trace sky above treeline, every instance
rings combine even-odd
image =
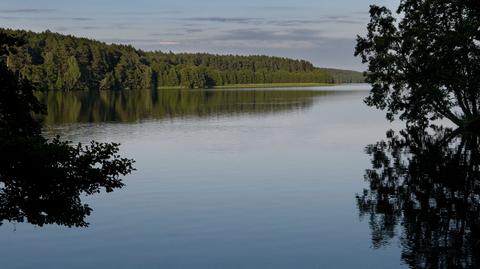
[[[96,39],[109,43],[130,44],[139,49],[181,52],[204,52],[224,54],[261,54],[304,59],[312,62],[317,66],[364,70],[365,68],[353,54],[356,35],[365,33],[365,27],[369,20],[368,11],[370,4],[384,5],[390,8],[395,8],[400,0],[167,0],[131,0],[127,1],[113,0],[0,0],[0,27],[31,30],[37,32],[46,30]]]

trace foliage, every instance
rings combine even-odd
[[[11,36],[0,33],[0,137],[21,136],[30,136],[39,135],[40,131],[40,123],[33,117],[32,113],[41,113],[45,111],[45,107],[39,103],[33,94],[34,89],[28,81],[24,79],[18,79],[7,67],[5,63],[5,55],[16,52],[11,46],[18,46],[22,43]]]
[[[125,45],[108,45],[104,43],[92,40],[49,32],[35,33],[27,31],[0,29],[1,32],[16,36],[28,42],[18,47],[18,53],[8,55],[8,67],[21,76],[33,82],[41,90],[56,90],[109,89],[116,90],[182,86],[188,88],[207,88],[224,85],[262,83],[329,83],[362,82],[363,78],[359,72],[316,68],[309,62],[278,57],[260,56],[244,56],[201,54],[190,54],[184,53],[178,54],[159,52],[144,52]]]
[[[36,225],[55,224],[70,226],[86,226],[85,218],[93,210],[86,204],[82,204],[80,196],[96,193],[103,189],[110,192],[123,186],[120,176],[129,174],[133,169],[133,160],[122,158],[118,155],[118,144],[93,142],[85,147],[80,144],[73,147],[69,141],[61,142],[58,137],[50,141],[41,136],[41,125],[35,117],[34,113],[42,113],[46,110],[33,95],[34,88],[29,81],[20,78],[7,68],[5,60],[7,54],[15,53],[10,47],[20,45],[21,41],[4,33],[0,33],[0,188],[0,226],[2,221],[29,222]],[[70,73],[65,81],[69,85],[73,85],[79,77],[78,72],[78,65],[72,59],[67,61]]]
[[[80,144],[73,146],[67,141],[60,141],[57,137],[51,141],[38,137],[13,137],[0,139],[0,180],[1,184],[0,193],[0,226],[2,221],[27,222],[40,226],[47,224],[53,224],[82,227],[88,225],[84,218],[90,214],[92,210],[88,205],[81,202],[80,196],[97,193],[104,189],[107,193],[124,186],[119,176],[128,174],[133,170],[132,161],[118,156],[118,144],[112,143],[105,144],[94,142],[85,147]]]
[[[480,68],[480,3],[475,0],[402,0],[397,12],[400,19],[398,23],[391,11],[384,7],[371,6],[370,11],[371,20],[367,27],[368,33],[365,37],[357,37],[356,55],[360,55],[364,63],[368,63],[367,82],[372,84],[373,88],[370,95],[366,100],[367,104],[387,111],[387,118],[393,120],[396,116],[410,124],[426,127],[430,121],[446,118],[458,125],[473,128],[479,128]]]

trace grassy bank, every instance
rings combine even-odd
[[[270,83],[268,84],[236,84],[220,86],[216,86],[215,88],[222,89],[243,88],[271,88],[290,87],[305,87],[326,86],[332,86],[336,84],[328,83]]]
[[[266,84],[235,84],[219,86],[215,86],[214,89],[231,89],[252,88],[273,88],[294,87],[308,87],[329,86],[333,86],[337,84],[329,83],[268,83]],[[175,87],[160,87],[157,89],[186,89],[183,87],[177,86]]]

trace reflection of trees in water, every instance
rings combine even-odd
[[[166,118],[188,116],[228,115],[250,113],[267,113],[299,109],[303,109],[312,105],[316,96],[322,96],[335,93],[301,90],[296,91],[280,90],[273,91],[269,90],[215,90],[211,91],[183,90],[164,90],[158,91],[140,90],[138,91],[111,91],[89,92],[82,91],[78,92],[58,92],[40,93],[36,95],[48,106],[48,114],[45,120],[47,124],[62,123],[112,121],[131,122],[146,118]]]
[[[397,227],[401,227],[402,260],[412,268],[479,268],[480,260],[480,137],[473,134],[459,134],[447,129],[438,129],[433,136],[424,131],[410,129],[402,131],[397,136],[390,131],[387,141],[382,141],[367,147],[366,151],[372,158],[372,168],[367,170],[365,177],[370,187],[357,197],[358,206],[361,216],[369,219],[373,246],[379,248],[386,244],[396,236]]]

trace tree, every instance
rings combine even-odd
[[[166,77],[165,87],[166,86],[175,86],[179,85],[180,81],[179,82],[178,74],[175,68],[171,68]]]
[[[367,104],[387,111],[387,119],[392,120],[397,116],[408,124],[425,127],[433,120],[446,118],[462,128],[473,129],[480,129],[480,3],[476,0],[402,0],[397,10],[399,22],[386,7],[370,6],[370,22],[367,27],[368,32],[365,37],[358,37],[355,55],[361,56],[363,63],[368,63],[367,82],[373,85],[370,95],[366,100]]]
[[[36,89],[28,80],[20,78],[6,66],[6,56],[15,52],[11,47],[20,45],[21,41],[4,33],[0,33],[0,226],[3,221],[26,222],[41,226],[47,224],[56,224],[68,226],[87,226],[85,219],[93,210],[87,205],[81,202],[81,196],[94,194],[104,190],[110,192],[123,186],[121,177],[133,172],[133,160],[122,158],[118,155],[118,144],[112,143],[100,143],[93,141],[87,147],[80,144],[74,146],[68,141],[60,141],[58,137],[50,141],[41,135],[41,126],[34,114],[41,114],[45,112],[45,108],[36,98],[32,92]]]
[[[18,78],[13,72],[8,69],[5,62],[6,56],[15,51],[10,46],[21,44],[18,40],[10,36],[6,35],[0,33],[0,138],[23,136],[35,136],[40,134],[41,130],[40,123],[33,117],[33,113],[43,113],[46,107],[40,104],[33,94],[33,88],[27,80]]]
[[[116,90],[117,88],[117,82],[115,77],[113,73],[111,72],[109,73],[107,73],[104,78],[100,81],[99,88],[101,90]]]
[[[74,89],[77,84],[78,80],[80,79],[81,75],[80,69],[77,61],[75,57],[72,56],[68,58],[67,65],[67,70],[64,76],[65,78],[65,84],[66,90],[70,90]]]
[[[42,68],[45,72],[46,76],[46,83],[42,84],[45,85],[45,89],[53,89],[55,88],[55,84],[57,80],[58,74],[57,65],[55,62],[54,54],[50,51],[43,56],[43,61]]]

